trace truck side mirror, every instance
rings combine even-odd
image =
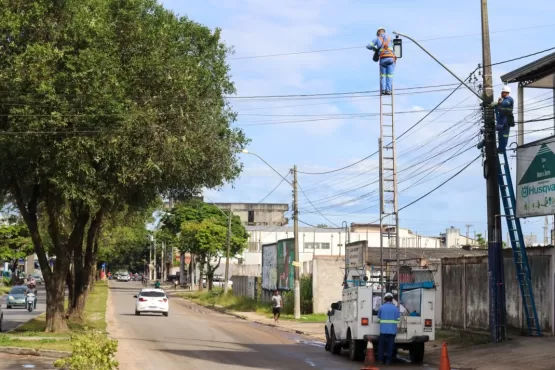
[[[331,309],[334,310],[341,310],[340,304],[338,303],[332,303],[331,305]]]

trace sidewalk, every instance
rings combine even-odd
[[[532,337],[513,337],[513,339],[501,344],[490,344],[457,349],[449,352],[449,355],[452,368],[500,370],[525,369],[533,370],[548,369],[555,369],[555,338],[551,337],[536,338]]]

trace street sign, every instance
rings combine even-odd
[[[555,137],[551,137],[546,139],[527,144],[517,148],[517,175],[516,180],[517,190],[515,196],[517,205],[516,214],[517,217],[529,217],[551,215],[555,214]]]

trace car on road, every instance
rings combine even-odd
[[[23,285],[19,286],[16,286],[11,289],[8,295],[6,302],[7,309],[10,309],[14,307],[24,307],[25,309],[26,303],[26,291],[27,287]]]
[[[169,305],[168,298],[164,290],[160,289],[142,289],[139,294],[134,296],[136,298],[135,311],[135,315],[139,315],[142,313],[161,313],[165,316],[169,316]]]
[[[34,280],[35,278],[35,282],[37,285],[41,285],[43,284],[43,280],[42,276],[38,275],[33,275]]]
[[[131,278],[129,274],[130,273],[121,273],[117,278],[118,282],[119,281],[129,282]]]

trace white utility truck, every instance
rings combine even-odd
[[[334,354],[340,354],[342,349],[348,349],[351,361],[363,360],[368,340],[372,342],[375,351],[377,351],[380,329],[377,313],[385,292],[391,292],[395,298],[394,303],[401,302],[401,315],[395,341],[394,356],[398,348],[408,350],[412,363],[422,363],[424,355],[425,342],[435,339],[434,311],[435,307],[435,284],[432,278],[432,272],[422,265],[423,261],[419,259],[403,260],[398,265],[396,260],[384,260],[383,268],[378,267],[384,274],[376,273],[377,268],[361,262],[367,261],[366,245],[359,242],[346,246],[346,265],[342,296],[342,300],[331,304],[331,309],[328,313],[328,320],[325,324],[326,349]],[[397,289],[397,274],[400,278],[400,289]]]

